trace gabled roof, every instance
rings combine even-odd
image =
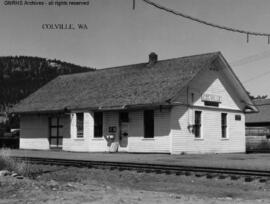
[[[19,113],[56,111],[86,109],[91,109],[120,107],[124,107],[136,105],[153,105],[158,104],[162,105],[166,104],[178,94],[180,90],[186,86],[202,69],[212,67],[214,60],[221,56],[220,52],[214,53],[210,53],[158,61],[154,64],[144,63],[111,68],[102,69],[92,72],[83,73],[60,76],[50,82],[15,106],[13,111]]]
[[[253,102],[256,106],[258,108],[259,112],[250,114],[246,114],[246,123],[270,123],[270,99],[256,99],[258,100],[253,100]]]

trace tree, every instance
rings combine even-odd
[[[267,95],[260,95],[254,96],[250,94],[252,93],[248,92],[247,92],[250,98],[250,99],[254,100],[255,99],[265,99],[269,96]]]

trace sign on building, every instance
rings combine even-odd
[[[222,97],[217,95],[211,94],[203,94],[201,98],[203,102],[204,101],[214,102],[221,103],[222,102],[221,98]]]

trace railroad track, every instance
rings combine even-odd
[[[261,182],[265,182],[270,179],[270,171],[256,170],[240,169],[226,168],[206,167],[188,166],[157,164],[140,163],[122,162],[96,161],[76,160],[62,159],[48,158],[26,157],[13,157],[19,160],[24,160],[31,163],[35,164],[52,165],[69,166],[78,167],[97,168],[104,169],[117,169],[121,171],[126,170],[135,170],[139,172],[154,173],[160,173],[182,175],[194,175],[198,177],[205,176],[208,178],[212,178],[217,177],[223,179],[229,177],[236,180],[242,177],[248,182],[252,181],[256,179]]]

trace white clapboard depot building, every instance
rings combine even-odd
[[[154,53],[149,54],[149,62],[105,69],[83,73],[59,76],[16,105],[13,110],[21,115],[20,130],[20,149],[38,149],[47,150],[57,148],[67,151],[96,152],[118,151],[123,152],[145,152],[178,154],[183,153],[216,153],[245,152],[245,112],[252,112],[256,110],[246,91],[220,52],[211,53],[165,60],[158,60],[158,56]]]

